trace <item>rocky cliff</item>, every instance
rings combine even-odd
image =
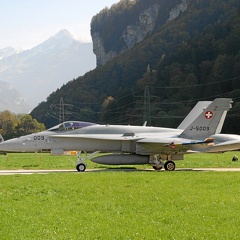
[[[183,12],[187,10],[188,6],[187,0],[155,0],[144,2],[140,0],[128,1],[130,0],[122,0],[117,4],[113,5],[110,9],[105,8],[97,15],[93,17],[91,24],[91,32],[93,43],[93,50],[96,56],[97,61],[97,65],[104,65],[115,57],[143,41],[145,37],[154,32],[155,28],[175,19]],[[122,11],[123,7],[125,11]]]

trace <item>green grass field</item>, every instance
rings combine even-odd
[[[217,172],[183,171],[168,172],[164,171],[143,171],[139,170],[127,171],[109,171],[104,169],[98,172],[42,174],[24,175],[0,176],[0,239],[225,239],[239,239],[240,212],[239,193],[240,176],[239,172]],[[0,155],[0,169],[74,169],[74,164],[68,160],[68,156],[57,157],[46,154],[9,154],[6,156]],[[237,153],[227,153],[219,155],[215,154],[188,155],[184,161],[176,162],[177,168],[206,167],[239,167],[240,163],[231,161],[232,156]],[[90,168],[99,168],[99,165],[88,162]],[[149,168],[149,166],[137,166],[137,168]]]

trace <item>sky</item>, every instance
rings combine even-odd
[[[83,42],[91,42],[90,27],[90,23],[93,16],[100,12],[103,8],[107,7],[109,8],[120,0],[0,0],[0,49],[7,47],[20,48],[24,50],[29,49],[41,43],[57,33],[61,30],[64,29],[68,30],[73,36]]]

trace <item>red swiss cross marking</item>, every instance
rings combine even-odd
[[[208,111],[205,113],[205,117],[208,119],[210,119],[214,116],[213,115],[212,111]]]

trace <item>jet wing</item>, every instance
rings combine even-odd
[[[137,141],[137,154],[153,154],[168,153],[172,154],[175,153],[179,153],[181,154],[194,151],[197,152],[201,152],[202,149],[206,149],[207,148],[211,145],[213,144],[213,139],[206,139],[203,141],[189,141],[191,140],[181,141],[177,138],[173,138],[165,139],[167,138],[162,139],[158,139],[154,138],[150,139],[151,138],[144,138],[146,139],[141,139]]]
[[[115,141],[124,140],[137,140],[141,139],[140,137],[132,135],[131,136],[127,134],[126,135],[118,134],[120,135],[114,134],[68,134],[64,135],[52,135],[51,138],[53,138],[58,139],[56,138],[63,139],[87,139],[104,140],[117,140]]]

